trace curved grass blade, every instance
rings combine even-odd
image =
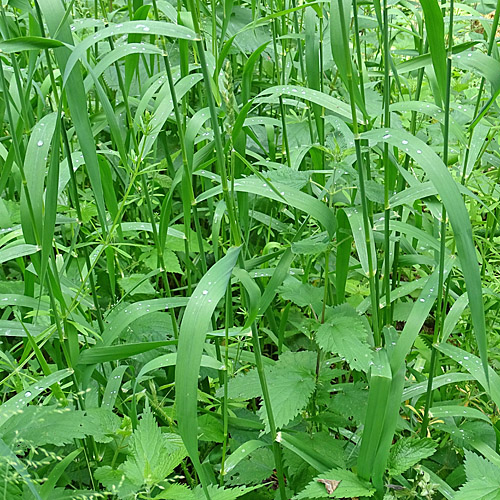
[[[179,297],[158,299],[147,300],[128,305],[113,311],[108,317],[109,323],[102,334],[102,338],[101,345],[106,346],[110,346],[129,324],[141,317],[155,311],[164,310],[172,308],[185,306],[188,302],[187,298]]]
[[[177,364],[178,353],[168,353],[146,363],[141,369],[137,377],[135,385],[140,384],[146,375],[152,371],[169,366],[173,366]],[[200,366],[217,370],[224,370],[225,366],[218,360],[210,356],[202,355],[201,358]]]
[[[177,360],[175,375],[176,403],[179,432],[191,459],[196,468],[201,480],[207,484],[206,474],[201,465],[198,454],[197,417],[197,387],[200,364],[206,335],[212,315],[218,303],[225,294],[226,288],[240,251],[240,247],[234,247],[229,249],[228,253],[211,268],[203,277],[198,284],[191,297],[185,311],[180,329]]]
[[[229,473],[233,469],[246,457],[253,452],[258,449],[269,445],[268,443],[258,440],[251,440],[244,443],[240,446],[232,453],[228,457],[225,462],[224,467],[222,474],[225,475]]]
[[[60,47],[64,45],[61,41],[47,38],[32,36],[28,36],[24,37],[20,37],[6,40],[0,42],[0,52],[7,54],[29,50],[44,50],[50,48]]]
[[[0,250],[0,264],[17,258],[35,254],[40,251],[40,247],[36,245],[26,244],[20,244],[12,246]]]
[[[284,95],[293,96],[321,106],[339,116],[349,123],[352,122],[351,110],[349,105],[323,92],[299,86],[286,85],[282,86],[274,86],[263,91],[255,97],[255,102],[259,102],[260,99],[266,96],[276,97],[276,99]],[[358,119],[358,123],[363,124],[363,120]]]
[[[55,112],[42,117],[39,121],[33,128],[28,145],[24,162],[24,169],[31,206],[31,208],[23,191],[21,199],[21,222],[25,239],[27,243],[36,244],[41,244],[41,232],[43,225],[43,219],[44,205],[43,198],[46,174],[47,172],[47,158],[56,126],[56,122],[59,115]],[[32,221],[30,208],[35,219],[36,220]],[[37,227],[32,227],[33,222]]]
[[[444,25],[443,14],[437,0],[422,0],[421,3],[424,14],[427,35],[433,68],[441,95],[440,100],[444,100],[447,85],[446,68],[446,61],[447,57],[444,38]]]
[[[448,406],[433,406],[430,410],[429,416],[432,418],[451,418],[455,417],[459,418],[476,419],[482,420],[491,424],[491,420],[484,413],[477,409],[464,406],[454,405]]]
[[[421,166],[437,190],[446,209],[454,233],[459,258],[467,289],[474,331],[486,378],[488,378],[488,364],[487,341],[481,280],[473,239],[471,224],[468,212],[456,183],[448,169],[434,151],[422,141],[404,131],[393,129],[383,130],[379,129],[362,134],[366,139],[387,142],[391,145],[401,149],[414,159],[416,163]]]
[[[398,74],[402,74],[417,70],[428,65],[432,63],[432,61],[430,53],[426,53],[412,58],[399,64],[396,66]],[[452,54],[458,54],[478,44],[477,40],[470,42],[466,42],[461,44],[453,45],[452,50]]]
[[[70,74],[78,60],[84,56],[89,48],[101,41],[111,36],[137,34],[166,36],[167,37],[190,40],[196,40],[197,38],[194,32],[188,28],[180,25],[158,21],[144,20],[139,21],[130,21],[109,26],[96,32],[93,36],[88,36],[76,46],[68,60],[64,71],[63,84],[65,87]]]
[[[488,375],[486,376],[483,371],[481,361],[478,357],[453,345],[441,343],[436,345],[436,348],[444,354],[455,361],[469,372],[483,387],[488,393],[498,407],[500,404],[500,377],[492,368],[488,366]]]
[[[66,84],[70,90],[66,95],[72,119],[85,161],[96,204],[101,230],[105,232],[106,220],[104,199],[95,143],[87,109],[87,104],[81,71],[72,71],[68,73]],[[39,4],[47,22],[50,34],[58,31],[58,39],[69,45],[73,45],[73,39],[70,27],[70,20],[60,0],[40,0]],[[59,69],[63,74],[71,53],[70,49],[66,47],[61,47],[55,50],[55,54]]]
[[[336,229],[336,221],[332,211],[324,203],[313,197],[296,189],[277,183],[272,183],[278,193],[269,186],[267,182],[253,178],[245,178],[234,181],[234,190],[238,192],[243,192],[255,194],[281,202],[285,201],[290,205],[310,215],[321,223],[332,237]],[[222,186],[216,186],[197,197],[196,202],[198,203],[216,195],[222,193]]]
[[[43,500],[50,500],[52,495],[54,494],[53,490],[56,486],[59,479],[65,471],[66,469],[76,458],[83,450],[83,448],[78,448],[70,453],[54,466],[43,485],[41,486],[40,490],[40,494]]]
[[[119,360],[122,359],[131,358],[139,354],[168,345],[176,344],[176,341],[156,341],[152,342],[128,343],[120,345],[105,347],[93,347],[82,352],[78,360],[78,364],[95,364]]]
[[[358,460],[358,473],[361,478],[369,480],[372,474],[372,470],[384,424],[390,392],[392,380],[392,374],[386,349],[382,349],[374,353],[374,363],[371,368],[369,398],[368,397],[367,413]]]
[[[456,372],[441,375],[434,378],[433,380],[432,391],[448,384],[452,384],[475,379],[470,374]],[[413,384],[403,390],[401,402],[408,400],[426,393],[428,386],[428,381],[426,380],[423,382]]]
[[[36,397],[49,387],[57,383],[61,380],[73,374],[73,369],[63,369],[44,377],[4,403],[0,407],[0,427],[4,425],[10,417],[17,413],[20,409],[24,407]]]
[[[362,211],[355,208],[345,208],[344,211],[347,217],[355,243],[359,259],[364,273],[367,277],[369,275],[368,252],[366,241],[365,228],[364,228]],[[372,227],[369,227],[369,237],[371,249],[371,254],[375,256],[375,244],[372,229]],[[376,272],[376,268],[372,270]]]
[[[112,408],[114,407],[117,395],[122,382],[123,376],[128,367],[127,365],[119,365],[110,373],[109,380],[106,386],[102,400],[101,407],[108,408]]]

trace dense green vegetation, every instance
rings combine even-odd
[[[98,498],[196,500],[348,498],[500,500],[499,332],[499,126],[500,60],[495,39],[500,11],[495,4],[397,0],[265,1],[123,0],[10,0],[0,7],[0,308],[1,314],[0,497],[5,500]]]

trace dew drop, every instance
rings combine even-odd
[[[202,293],[203,295],[207,295],[208,294],[208,290],[203,290]]]
[[[23,395],[27,398],[31,397],[32,393],[30,391],[26,391],[25,395]]]
[[[43,146],[44,142],[41,140],[40,139],[37,143],[38,148],[39,147]]]
[[[402,140],[402,144],[406,145],[407,143],[408,145],[408,140]]]

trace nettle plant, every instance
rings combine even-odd
[[[0,7],[0,305],[1,367],[0,444],[1,498],[51,500],[90,498],[197,500],[341,498],[500,499],[498,332],[498,211],[500,152],[497,139],[500,62],[496,40],[500,10],[498,4],[395,0],[267,1],[138,0],[99,2],[48,0],[11,0]]]

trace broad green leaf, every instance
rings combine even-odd
[[[284,281],[282,285],[278,288],[278,292],[284,300],[288,300],[291,301],[299,306],[317,305],[321,303],[324,293],[322,289],[313,286],[307,283],[303,283],[289,275]]]
[[[240,497],[250,492],[262,487],[262,485],[253,486],[251,487],[241,486],[233,488],[224,488],[219,486],[213,485],[208,485],[207,489],[211,500],[235,500]],[[194,490],[195,496],[195,500],[206,500],[207,497],[201,487],[199,487]]]
[[[316,255],[321,253],[327,250],[329,242],[328,235],[324,232],[320,233],[320,234],[309,237],[297,242],[293,242],[291,248],[293,253],[299,255]]]
[[[144,487],[151,488],[165,479],[180,463],[185,457],[187,453],[179,436],[175,434],[162,433],[150,409],[146,409],[142,415],[137,428],[131,436],[128,448],[128,458],[116,470],[108,466],[100,467],[96,472],[96,478],[112,492],[116,493],[119,498],[125,498],[132,494],[137,492]]]
[[[315,372],[316,354],[308,351],[296,352],[289,351],[282,354],[276,364],[265,368],[265,372],[268,383],[271,402],[276,425],[279,429],[287,424],[305,407],[315,388]],[[262,393],[257,370],[253,369],[247,374],[241,374],[229,381],[229,399],[249,399],[257,397],[262,397]],[[265,425],[268,432],[269,426],[265,405],[263,404],[258,413]],[[223,395],[219,390],[218,395]]]
[[[129,457],[120,468],[128,479],[140,486],[145,485],[150,487],[166,478],[182,460],[186,455],[186,451],[179,437],[175,435],[162,433],[151,411],[145,411],[139,421],[139,425],[132,435],[129,447]]]
[[[38,448],[47,445],[61,446],[72,443],[74,439],[81,439],[93,433],[93,427],[82,410],[75,410],[68,407],[64,408],[51,406],[40,406],[30,405],[10,418],[8,422],[2,426],[0,432],[4,441],[12,446],[23,448],[32,447]]]
[[[323,324],[318,329],[316,335],[316,341],[322,350],[335,353],[346,359],[352,369],[364,371],[368,371],[373,355],[368,342],[368,332],[365,324],[357,314],[356,312],[343,306],[334,309]]]
[[[466,451],[465,469],[466,471],[467,481],[453,497],[454,500],[468,500],[473,498],[479,500],[500,500],[500,468],[494,465],[487,460],[471,452]]]
[[[437,443],[428,438],[418,439],[401,437],[392,447],[389,458],[388,468],[390,477],[394,477],[404,472],[418,463],[422,460],[434,454],[437,446]]]

